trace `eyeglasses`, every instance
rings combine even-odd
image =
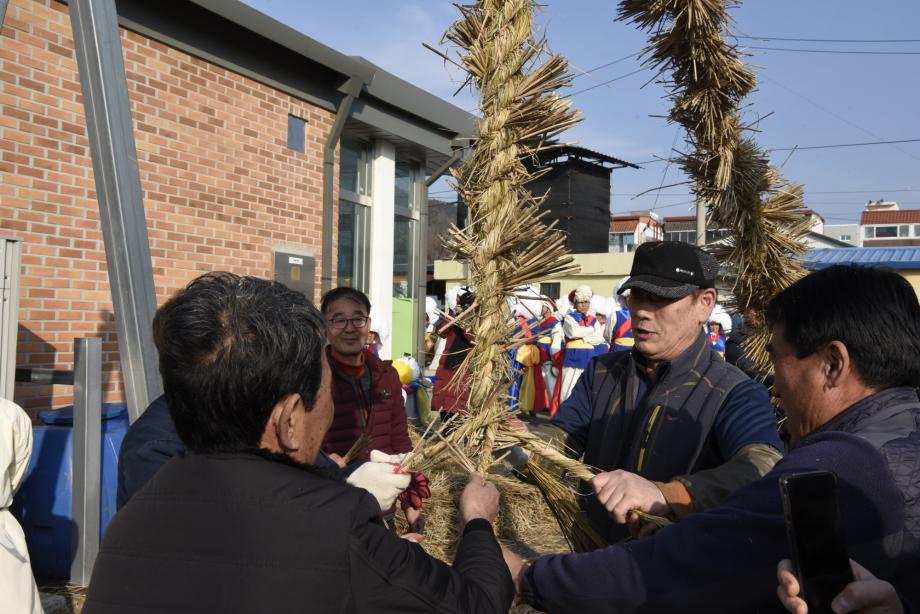
[[[356,329],[360,329],[365,327],[369,319],[368,317],[362,316],[350,318],[335,318],[327,321],[333,329],[340,330],[346,329],[349,322]]]

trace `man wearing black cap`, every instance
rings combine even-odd
[[[629,280],[617,292],[629,290],[628,305],[631,313],[634,342],[633,351],[610,353],[594,359],[546,429],[590,465],[604,470],[591,481],[596,496],[583,498],[585,510],[594,528],[611,544],[621,540],[631,527],[634,532],[651,528],[640,526],[635,510],[679,520],[691,512],[711,508],[725,499],[731,492],[764,476],[781,457],[775,417],[766,388],[723,360],[710,347],[702,329],[716,304],[718,264],[714,257],[692,245],[680,242],[643,243],[636,251]]]

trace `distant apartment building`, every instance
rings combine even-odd
[[[810,219],[810,229],[805,238],[809,249],[820,248],[829,248],[852,247],[851,244],[823,233],[826,228],[825,221],[821,215],[812,210],[805,210],[801,213]],[[664,218],[664,236],[665,240],[696,243],[696,216],[672,216]],[[715,243],[729,236],[731,230],[708,223],[706,231],[706,244]]]
[[[696,216],[669,216],[664,219],[664,239],[670,241],[679,241],[694,244],[696,243]],[[707,223],[706,236],[706,243],[711,243],[719,240],[730,234],[727,229],[719,228],[711,223]]]
[[[862,246],[867,247],[906,246],[920,246],[920,210],[898,210],[895,204],[895,208],[871,210],[867,207],[862,213],[860,222]]]
[[[628,212],[624,214],[610,217],[608,240],[609,245],[608,253],[632,253],[638,245],[648,241],[659,241],[663,239],[663,228],[658,215],[650,210],[643,212]]]
[[[849,244],[855,247],[862,247],[862,238],[861,227],[857,224],[836,224],[834,225],[824,225],[824,235]]]

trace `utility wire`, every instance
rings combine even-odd
[[[871,51],[849,50],[814,49],[792,48],[753,46],[749,46],[745,49],[772,51],[810,53],[843,54],[878,55],[920,55],[920,51]]]
[[[835,144],[808,146],[778,147],[765,147],[772,151],[812,150],[819,149],[842,148],[877,145],[909,143],[920,142],[920,138],[913,139],[893,140],[884,140],[856,143]],[[638,166],[671,161],[669,158],[657,158],[655,159],[634,163]]]
[[[666,177],[671,165],[669,161],[663,172],[658,190],[656,192],[656,196],[651,211],[654,212],[658,205],[659,193],[664,186],[664,184]],[[682,127],[677,124],[675,131],[671,148],[672,152],[676,145],[677,141],[680,135]]]
[[[920,188],[896,189],[884,189],[872,188],[874,189],[858,190],[832,191],[815,191],[806,189],[807,195],[815,195],[820,194],[824,195],[843,194],[872,194],[877,193],[882,194],[910,192],[920,192]],[[659,193],[664,197],[685,197],[687,193]],[[642,193],[613,193],[614,196],[637,196]]]
[[[808,146],[800,146],[776,148],[766,148],[775,151],[808,150],[821,149],[840,148],[889,144],[894,144],[920,142],[920,137],[913,139],[894,140],[882,141],[877,141],[856,143],[836,144]]]
[[[606,63],[600,65],[590,69],[581,72],[588,75],[594,72],[608,67],[619,63],[631,58],[639,56],[643,52],[639,51]]]
[[[807,190],[807,194],[854,194],[877,193],[890,193],[913,192],[920,192],[920,189],[873,189],[869,190],[859,190],[837,191],[815,191]]]
[[[643,67],[638,69],[617,77],[578,91],[569,94],[568,96],[571,97],[605,86],[636,74],[645,70]]]
[[[860,126],[812,100],[803,94],[769,77],[763,77],[768,81],[782,88],[805,101],[825,113],[849,125],[878,140],[884,140],[884,138],[873,132]],[[896,145],[891,145],[891,147],[916,160],[920,160],[920,157],[917,156]]]
[[[735,36],[734,38],[746,40],[777,41],[805,42],[856,43],[919,43],[920,39],[826,39],[804,38],[797,38],[745,35],[747,36]]]

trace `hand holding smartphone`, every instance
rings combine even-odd
[[[842,523],[838,503],[836,475],[827,471],[810,472],[784,475],[779,479],[784,509],[785,521],[792,562],[801,587],[801,592],[811,614],[831,613],[831,602],[853,578],[842,530]]]

